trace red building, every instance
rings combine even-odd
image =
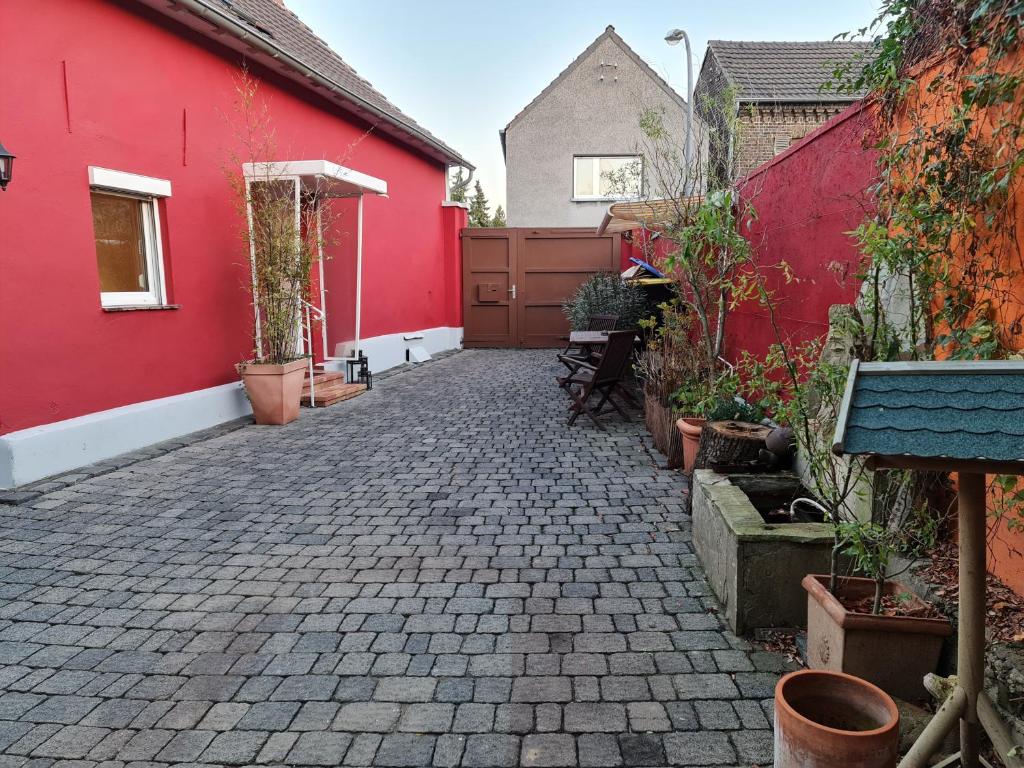
[[[231,159],[242,153],[231,113],[244,65],[257,86],[257,98],[267,106],[281,157],[261,159],[300,164],[302,173],[331,173],[331,182],[353,197],[333,201],[344,233],[322,264],[327,347],[317,353],[350,357],[356,336],[375,371],[403,363],[411,346],[433,352],[460,346],[462,334],[458,232],[464,224],[464,208],[447,201],[449,166],[471,167],[465,159],[387,101],[276,0],[8,0],[4,4],[6,66],[0,68],[0,141],[17,156],[13,179],[0,201],[0,487],[14,486],[244,415],[249,411],[234,365],[252,355],[252,310],[242,283],[247,277],[243,227],[226,175],[243,173]]]

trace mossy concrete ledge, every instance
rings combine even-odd
[[[806,625],[807,597],[801,585],[802,577],[809,573],[828,573],[832,540],[831,526],[824,523],[767,524],[745,492],[726,477],[709,470],[696,470],[693,475],[692,496],[693,540],[696,552],[712,589],[722,605],[726,620],[735,633],[743,635],[762,628],[800,627]]]

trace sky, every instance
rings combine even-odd
[[[474,164],[492,208],[505,202],[505,169],[498,132],[610,24],[636,52],[681,94],[686,94],[686,72],[683,46],[669,47],[662,38],[669,29],[681,26],[691,38],[695,80],[709,39],[754,40],[824,40],[866,26],[874,16],[878,0],[554,0],[510,0],[498,4],[489,0],[285,0],[286,4],[351,66],[403,111]]]

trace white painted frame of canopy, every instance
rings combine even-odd
[[[321,231],[317,233],[320,300],[319,315],[325,360],[346,361],[358,358],[361,329],[362,262],[363,246],[363,195],[368,193],[387,198],[388,182],[325,160],[244,162],[242,168],[246,192],[247,225],[252,232],[251,185],[256,182],[290,182],[294,184],[296,231],[301,229],[301,197],[303,190],[315,190],[321,198],[357,198],[355,336],[352,357],[339,357],[328,354],[326,301]],[[262,353],[261,323],[258,308],[254,305],[256,348]],[[253,243],[250,237],[250,262],[255,282],[255,256]],[[305,348],[300,313],[299,330],[300,348]],[[317,227],[321,226],[320,212],[317,208]]]

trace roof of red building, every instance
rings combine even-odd
[[[140,0],[174,19],[183,20],[181,10],[191,11],[193,18],[185,23],[205,34],[215,33],[220,40],[227,31],[234,39],[234,48],[244,51],[247,56],[269,50],[266,63],[288,70],[292,79],[315,91],[329,90],[334,97],[339,97],[358,115],[383,131],[417,147],[438,159],[472,168],[471,164],[457,152],[403,112],[361,76],[279,0],[178,0],[174,3],[158,0]]]

